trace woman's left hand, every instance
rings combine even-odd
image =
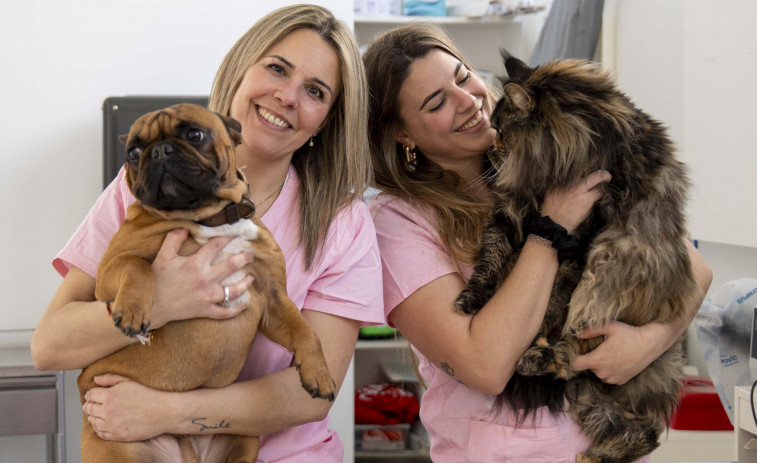
[[[166,424],[161,420],[168,415],[163,408],[168,402],[168,397],[170,393],[154,390],[121,376],[113,374],[104,374],[94,378],[97,386],[86,392],[83,410],[98,436],[104,440],[127,442],[141,441],[155,437],[166,432]]]
[[[571,369],[575,371],[591,370],[601,381],[610,384],[624,384],[639,373],[664,352],[665,348],[665,342],[671,335],[665,331],[667,326],[656,323],[652,323],[639,327],[628,325],[621,322],[614,321],[603,326],[584,329],[579,337],[583,339],[604,336],[603,342],[594,350],[586,354],[576,357],[571,364]]]
[[[691,261],[693,274],[700,289],[699,293],[693,295],[687,312],[680,318],[667,323],[651,323],[638,327],[615,321],[603,326],[583,330],[579,337],[586,339],[604,335],[604,341],[593,351],[575,358],[570,367],[575,371],[592,370],[599,379],[608,384],[624,384],[639,373],[661,355],[683,335],[699,309],[712,281],[712,271],[690,241],[683,240]]]

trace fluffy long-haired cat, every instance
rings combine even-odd
[[[498,399],[498,405],[507,402],[527,415],[544,404],[553,412],[561,411],[567,397],[568,411],[593,443],[576,461],[633,462],[658,447],[658,439],[678,401],[684,359],[681,340],[625,385],[606,385],[590,373],[574,373],[568,368],[573,358],[594,348],[601,340],[579,340],[575,335],[583,329],[617,320],[637,327],[654,321],[664,323],[683,316],[698,291],[686,250],[684,209],[689,183],[685,166],[675,158],[673,146],[663,126],[633,104],[597,64],[582,60],[559,60],[534,68],[502,51],[508,76],[503,82],[504,95],[493,110],[492,124],[497,130],[496,153],[501,159],[493,185],[495,207],[481,241],[481,251],[467,288],[455,303],[460,312],[475,314],[492,295],[510,269],[526,239],[523,220],[532,220],[548,189],[569,186],[598,168],[613,174],[604,196],[574,233],[581,246],[577,254],[562,261],[541,330],[533,344],[520,361],[516,373]]]

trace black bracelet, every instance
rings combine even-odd
[[[525,235],[532,234],[544,238],[551,242],[553,248],[557,249],[559,262],[569,259],[577,258],[582,255],[583,251],[582,245],[574,235],[569,234],[565,228],[555,222],[548,216],[541,216],[539,212],[535,211],[531,211],[523,218],[523,229]]]

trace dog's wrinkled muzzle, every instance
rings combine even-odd
[[[187,159],[177,159],[181,156],[180,148],[171,143],[165,142],[156,145],[151,148],[149,159],[143,160],[141,183],[137,188],[136,195],[143,204],[161,210],[178,210],[195,209],[215,198],[214,194],[219,184],[217,176],[205,169],[199,169],[187,168]]]

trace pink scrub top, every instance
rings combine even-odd
[[[491,463],[495,462],[532,463],[574,463],[576,454],[588,449],[590,441],[568,415],[551,415],[545,406],[537,411],[535,420],[528,419],[517,426],[514,412],[506,404],[499,416],[492,413],[495,396],[486,394],[470,389],[435,366],[411,345],[420,362],[419,370],[428,386],[421,399],[420,417],[431,438],[431,457],[434,463]],[[457,273],[467,280],[472,272],[472,267],[460,265],[450,256],[439,237],[430,214],[424,214],[403,200],[384,194],[377,197],[368,205],[374,220],[383,266],[384,301],[387,320],[395,307],[419,288],[444,275]],[[648,457],[639,461],[649,461]]]
[[[287,290],[289,296],[297,306],[359,321],[361,326],[384,323],[380,260],[373,223],[364,202],[355,201],[339,213],[332,223],[322,250],[322,258],[316,261],[309,270],[305,270],[304,249],[299,245],[298,202],[299,181],[295,169],[290,166],[289,177],[278,198],[261,219],[270,230],[284,253],[287,270]],[[134,199],[124,180],[124,171],[122,168],[117,177],[104,191],[69,241],[53,261],[53,266],[64,277],[73,264],[95,278],[98,264],[112,237],[124,219],[127,207]],[[322,421],[305,424],[263,436],[258,462],[343,462],[343,447],[337,433],[329,428],[327,418]],[[290,367],[292,354],[259,333],[255,340],[238,382],[259,377]],[[210,439],[196,438],[201,453],[208,451]],[[165,447],[168,454],[176,450],[169,442],[156,443],[156,447]],[[209,455],[204,461],[213,461]]]

